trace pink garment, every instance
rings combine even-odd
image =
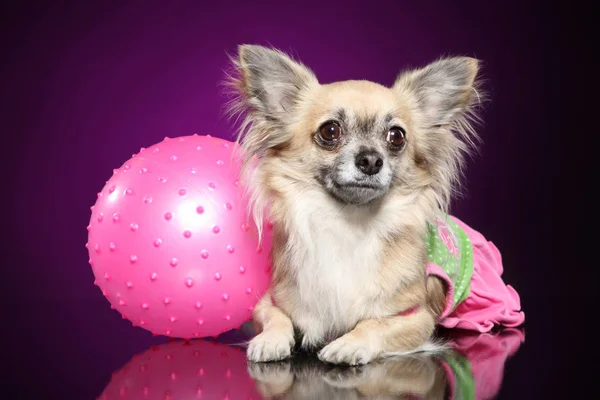
[[[511,286],[504,283],[501,277],[503,270],[501,255],[492,242],[486,240],[484,236],[455,217],[451,217],[462,228],[471,241],[473,248],[473,270],[468,297],[452,311],[453,285],[451,280],[441,267],[432,263],[427,264],[427,274],[436,276],[444,280],[449,287],[446,306],[440,317],[439,324],[444,327],[461,329],[482,332],[489,332],[494,326],[517,327],[524,323],[525,316],[521,309],[519,296]]]

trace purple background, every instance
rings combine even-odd
[[[231,139],[232,128],[224,116],[220,83],[228,66],[227,53],[234,53],[239,43],[270,44],[299,57],[325,82],[348,79],[366,79],[389,85],[403,67],[423,65],[442,55],[469,55],[482,59],[491,101],[484,114],[485,125],[480,129],[485,145],[467,169],[466,196],[455,202],[452,212],[488,236],[503,252],[506,280],[520,292],[527,319],[528,342],[516,357],[536,358],[535,365],[520,363],[506,373],[507,383],[528,373],[529,385],[518,390],[540,394],[539,387],[557,380],[567,364],[553,365],[554,357],[573,353],[577,343],[555,348],[552,356],[544,350],[573,336],[568,330],[548,334],[549,323],[568,312],[570,321],[585,314],[579,305],[593,302],[593,279],[580,279],[576,285],[565,285],[563,275],[586,276],[586,265],[574,250],[579,191],[572,188],[589,161],[568,139],[587,129],[575,113],[584,106],[586,90],[576,78],[584,74],[576,61],[586,48],[583,40],[567,34],[573,27],[583,28],[567,5],[556,9],[523,1],[483,2],[386,2],[372,1],[353,4],[346,2],[304,1],[293,7],[281,1],[263,2],[257,6],[248,1],[192,2],[123,1],[69,2],[24,2],[1,13],[2,71],[3,206],[2,279],[5,313],[2,324],[14,382],[28,382],[75,397],[95,396],[107,382],[111,371],[151,344],[162,341],[120,319],[94,285],[85,245],[91,205],[112,171],[142,147],[152,145],[166,136],[181,136],[197,132]]]

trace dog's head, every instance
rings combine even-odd
[[[285,182],[320,187],[341,204],[367,205],[393,192],[406,194],[428,188],[433,190],[441,206],[446,206],[458,178],[464,153],[468,151],[476,137],[469,123],[473,116],[473,106],[481,100],[477,87],[478,60],[466,57],[443,58],[422,68],[401,73],[391,88],[367,81],[346,81],[321,85],[311,70],[279,51],[255,45],[241,45],[235,63],[237,75],[232,82],[240,96],[234,107],[246,114],[240,138],[247,161],[256,156],[259,160],[258,169],[269,170],[262,182]]]

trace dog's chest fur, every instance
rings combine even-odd
[[[313,345],[350,330],[356,323],[367,315],[374,316],[381,311],[376,298],[385,298],[381,285],[379,271],[383,257],[384,245],[384,237],[388,229],[386,223],[374,217],[372,212],[341,206],[320,196],[302,196],[301,200],[297,198],[289,206],[287,241],[288,250],[285,262],[292,273],[292,281],[287,290],[292,292],[287,294],[292,300],[285,309],[297,328],[304,334],[304,344]]]

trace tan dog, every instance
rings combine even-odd
[[[477,88],[478,60],[465,57],[441,59],[421,69],[401,73],[391,88],[367,81],[348,81],[321,85],[310,70],[279,51],[251,45],[239,47],[239,58],[234,60],[237,72],[231,82],[239,97],[233,104],[233,110],[246,114],[240,135],[245,162],[244,175],[252,196],[252,214],[260,230],[266,205],[275,228],[272,251],[273,273],[270,289],[255,307],[254,320],[260,333],[250,342],[247,354],[250,361],[272,361],[288,358],[298,338],[303,349],[320,349],[318,358],[331,363],[363,364],[382,356],[414,352],[428,348],[438,315],[444,307],[446,288],[440,279],[425,276],[426,244],[423,239],[429,222],[440,210],[445,211],[458,181],[464,154],[470,149],[476,136],[469,122],[473,116],[473,106],[481,100]]]

